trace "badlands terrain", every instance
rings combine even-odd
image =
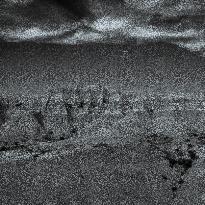
[[[163,43],[149,43],[145,45],[110,45],[91,45],[75,47],[70,47],[47,45],[43,47],[37,44],[29,44],[2,43],[1,62],[1,71],[0,128],[0,183],[0,204],[133,204],[204,204],[205,197],[204,188],[204,153],[205,133],[204,129],[205,117],[205,102],[203,78],[204,58],[178,47]]]

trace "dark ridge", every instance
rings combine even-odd
[[[31,151],[27,146],[22,144],[18,142],[14,142],[14,144],[9,146],[7,145],[9,144],[4,143],[6,144],[0,147],[0,151],[7,151],[18,150],[22,150]]]
[[[0,52],[7,49],[12,50],[26,49],[28,53],[35,52],[36,49],[42,51],[46,50],[52,52],[57,51],[62,49],[65,50],[65,49],[69,51],[70,49],[79,50],[77,51],[84,50],[82,51],[87,50],[89,51],[90,49],[101,50],[107,49],[110,50],[122,49],[126,49],[131,52],[135,52],[137,53],[153,55],[153,52],[154,54],[159,56],[165,54],[171,54],[176,56],[181,54],[186,55],[191,56],[189,55],[194,56],[200,60],[205,62],[205,59],[194,52],[192,52],[185,48],[180,47],[174,44],[162,41],[156,42],[145,42],[140,44],[139,45],[137,41],[133,42],[127,42],[116,44],[118,43],[112,44],[114,43],[102,43],[90,42],[82,44],[75,45],[61,44],[46,43],[36,42],[10,42],[0,41]]]
[[[194,56],[200,58],[201,58],[201,60],[205,62],[205,59],[188,50],[185,48],[180,47],[174,44],[162,41],[158,42],[150,42],[138,45],[135,45],[136,49],[143,53],[144,55],[151,56],[155,56],[157,57],[170,55],[170,58],[174,58],[178,59],[177,57],[181,56],[188,59],[190,56],[191,58]]]

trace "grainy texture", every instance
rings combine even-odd
[[[88,205],[118,205],[122,204],[131,205],[198,205],[205,204],[204,181],[205,109],[204,74],[205,68],[204,47],[205,3],[200,0],[170,1],[154,0],[59,0],[1,0],[0,5],[0,205]]]

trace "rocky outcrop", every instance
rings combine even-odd
[[[173,136],[177,138],[191,132],[196,133],[203,133],[205,120],[203,109],[203,98],[193,98],[189,96],[184,96],[184,100],[179,96],[177,101],[177,96],[169,98],[169,97],[156,94],[139,98],[132,92],[128,93],[124,92],[120,93],[115,90],[108,89],[108,87],[96,86],[91,86],[87,88],[81,88],[77,87],[73,89],[69,88],[62,91],[54,92],[46,96],[26,97],[22,97],[21,100],[13,100],[3,114],[5,120],[1,127],[1,141],[12,144],[29,142],[30,140],[42,142],[51,142],[63,140],[71,138],[77,139],[78,138],[87,139],[91,141],[96,139],[113,138],[117,141],[125,139],[133,139],[143,135],[148,136],[154,133],[158,135]]]

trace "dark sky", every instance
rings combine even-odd
[[[119,86],[129,90],[135,89],[135,91],[140,92],[147,89],[153,89],[158,92],[163,93],[179,92],[194,93],[205,89],[204,85],[205,73],[204,67],[205,63],[205,58],[204,58],[178,46],[166,43],[152,42],[139,45],[133,43],[123,44],[83,44],[79,45],[43,44],[38,44],[31,42],[23,43],[0,43],[0,71],[1,91],[21,92],[27,93],[45,92],[50,89],[56,89],[78,83],[85,85],[104,83],[112,87]]]
[[[87,42],[105,42],[120,43],[130,39],[135,39],[139,42],[150,40],[158,41],[163,40],[183,46],[191,50],[203,50],[205,46],[204,38],[205,34],[204,28],[205,24],[205,0],[57,0],[1,0],[0,7],[0,39],[7,41],[33,41],[66,44],[75,44]]]

